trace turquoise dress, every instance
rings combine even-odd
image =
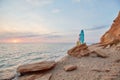
[[[79,40],[82,45],[84,42],[84,30],[81,30],[80,34],[79,35]]]

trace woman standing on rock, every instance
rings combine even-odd
[[[81,30],[80,34],[79,35],[79,39],[76,44],[77,46],[83,44],[84,42],[84,30]]]
[[[84,42],[84,30],[81,30],[80,34],[79,35],[79,40],[82,45]]]

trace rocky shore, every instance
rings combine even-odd
[[[117,18],[114,21],[111,27],[101,38],[101,42],[88,46],[86,44],[82,44],[78,46],[73,47],[72,49],[68,50],[68,55],[64,57],[59,61],[55,62],[56,61],[45,61],[37,63],[29,64],[22,65],[18,67],[16,71],[12,72],[11,71],[5,72],[8,74],[1,76],[0,75],[0,80],[120,80],[120,11],[119,14]],[[11,73],[14,73],[14,75],[11,75]]]
[[[38,63],[28,64],[20,66],[17,69],[17,73],[16,78],[10,77],[15,75],[9,75],[11,74],[5,75],[12,79],[1,79],[3,80],[37,80],[120,80],[120,49],[117,49],[117,47],[120,46],[120,44],[117,45],[117,46],[113,46],[109,48],[103,49],[103,47],[99,47],[99,44],[97,44],[95,45],[88,46],[88,48],[90,51],[89,55],[80,57],[81,58],[77,57],[69,56],[71,55],[66,56],[59,61],[58,62],[50,61],[46,61]],[[96,55],[99,54],[94,52],[99,51],[103,52],[102,53],[101,56]],[[103,57],[103,56],[107,56],[108,57]]]

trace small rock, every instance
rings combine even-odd
[[[55,63],[56,65],[55,61],[45,61],[41,62],[31,64],[28,64],[22,65],[17,68],[17,72],[22,73],[20,74],[24,73],[22,74],[26,73],[40,71],[46,71],[53,68],[54,66],[55,68]]]
[[[66,65],[65,67],[64,65],[64,70],[67,71],[72,71],[78,68],[76,67],[78,66],[72,65]]]

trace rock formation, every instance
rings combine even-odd
[[[109,57],[107,54],[100,50],[99,49],[93,50],[92,51],[87,48],[89,47],[85,44],[81,44],[81,45],[76,46],[69,50],[68,49],[68,54],[71,56],[78,57],[78,58],[86,56],[97,57],[105,58]]]
[[[82,44],[77,46],[76,46],[69,50],[68,49],[68,54],[75,57],[80,57],[89,55],[89,53],[88,46],[86,44]]]
[[[28,64],[22,65],[17,68],[17,72],[21,73],[22,74],[31,72],[35,72],[40,71],[38,72],[42,71],[46,71],[53,68],[53,66],[54,68],[56,63],[53,61],[44,61],[42,62],[32,64]]]
[[[111,27],[101,38],[101,39],[100,43],[105,46],[109,45],[112,46],[114,44],[116,44],[120,42],[120,11],[117,17],[113,22],[112,26]]]
[[[28,64],[22,65],[17,68],[17,72],[19,72],[21,74],[18,79],[19,80],[50,80],[50,78],[52,75],[52,73],[49,73],[50,70],[55,67],[56,63],[55,61],[43,61],[38,63]]]

